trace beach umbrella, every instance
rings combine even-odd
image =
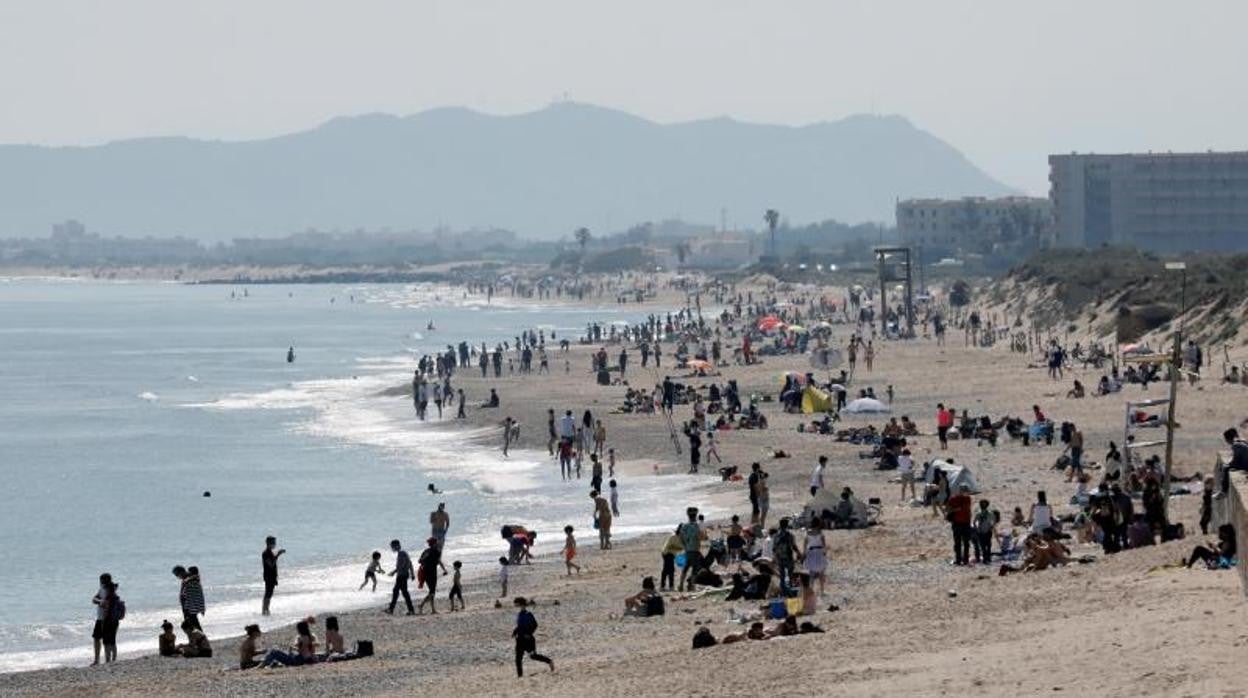
[[[760,331],[769,332],[774,330],[779,327],[784,325],[783,321],[773,315],[769,315],[760,319],[757,326]]]
[[[855,414],[886,413],[891,411],[887,405],[876,399],[868,398],[859,398],[850,402],[846,405],[845,410],[850,413]]]
[[[832,324],[826,321],[818,321],[814,326],[815,329],[819,329],[824,330],[833,328]]]
[[[808,332],[806,328],[802,326],[798,325],[791,325],[787,327],[789,331],[800,334],[804,334]]]

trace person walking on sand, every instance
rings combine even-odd
[[[952,410],[946,409],[944,403],[938,403],[936,416],[938,436],[941,450],[947,450],[948,446],[948,432],[953,425],[954,417]]]
[[[407,609],[407,615],[415,615],[415,611],[408,587],[409,581],[416,577],[410,557],[407,552],[403,550],[400,541],[396,539],[390,542],[391,550],[396,553],[395,567],[388,575],[396,578],[392,593],[392,599],[386,612],[393,615],[400,593],[404,599]]]
[[[457,391],[457,404],[458,402],[456,419],[466,419],[465,406],[465,395],[463,389],[459,388]]]
[[[440,502],[437,506],[436,510],[430,514],[431,536],[437,540],[439,549],[444,547],[446,537],[450,524],[450,520],[449,513],[446,511],[444,502]]]
[[[813,499],[818,492],[824,489],[824,475],[826,468],[828,459],[826,455],[820,455],[812,474],[810,485],[810,495]]]
[[[512,635],[515,640],[515,664],[518,677],[523,677],[523,661],[526,654],[533,660],[547,664],[551,672],[555,671],[554,662],[549,658],[536,652],[535,634],[538,624],[533,614],[527,609],[528,603],[524,597],[517,597],[514,602],[516,606],[520,608]]]
[[[436,604],[437,572],[440,567],[444,576],[449,573],[441,559],[441,550],[436,538],[430,537],[427,541],[427,548],[422,552],[418,562],[420,568],[419,577],[423,580],[427,590],[427,596],[419,602],[418,612],[423,613],[426,603],[428,603],[432,614],[436,614]]]
[[[590,494],[591,499],[593,500],[595,509],[594,516],[595,523],[598,530],[601,551],[611,549],[610,531],[613,519],[609,503],[601,495],[597,490],[593,490]]]
[[[564,527],[565,537],[565,545],[561,552],[564,559],[568,576],[572,576],[572,571],[574,568],[579,576],[582,568],[577,564],[573,562],[577,553],[577,544],[574,535],[574,528],[570,524]]]
[[[177,565],[172,570],[173,575],[180,580],[179,602],[183,614],[184,624],[196,629],[203,630],[197,617],[205,612],[205,602],[202,583],[199,577],[197,568],[191,568],[195,571],[194,575],[181,565]]]
[[[276,537],[268,536],[265,541],[265,548],[261,555],[262,561],[262,571],[264,586],[264,594],[262,602],[262,616],[269,616],[271,599],[278,584],[278,560],[286,551],[282,549],[276,549]]]

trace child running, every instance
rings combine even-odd
[[[577,544],[573,534],[574,528],[570,524],[564,527],[565,536],[565,545],[562,551],[565,561],[566,568],[568,576],[572,576],[572,571],[574,568],[579,576],[582,567],[572,561],[576,558]]]
[[[379,551],[374,551],[371,556],[371,560],[366,568],[364,575],[364,582],[360,585],[359,590],[363,590],[371,580],[372,586],[372,592],[376,591],[378,573],[385,574],[380,562],[381,554]]]

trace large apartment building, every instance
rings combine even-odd
[[[1050,199],[1054,208],[1056,241],[1060,246],[1093,247],[1118,244],[1162,252],[1197,250],[1248,250],[1248,152],[1166,153],[1097,155],[1089,154],[1050,155]]]
[[[1047,199],[1029,197],[1012,196],[997,198],[969,197],[959,199],[909,199],[896,203],[896,224],[900,241],[905,245],[933,248],[957,252],[988,253],[1002,245],[1025,243],[1037,246],[1047,245],[1052,223],[1051,207]]]

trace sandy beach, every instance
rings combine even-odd
[[[644,536],[599,552],[590,527],[589,483],[567,495],[585,498],[585,518],[577,524],[584,574],[566,577],[552,530],[536,563],[514,571],[512,593],[535,599],[539,649],[554,660],[557,672],[531,662],[523,680],[515,677],[510,634],[516,611],[507,600],[496,610],[497,582],[477,579],[466,586],[467,611],[412,618],[384,615],[383,580],[374,609],[338,614],[348,643],[367,638],[377,645],[375,658],[298,668],[237,671],[237,640],[217,640],[213,659],[189,660],[145,657],[96,668],[66,668],[0,676],[0,694],[84,696],[189,695],[332,695],[489,694],[567,696],[795,694],[1027,695],[1056,692],[1107,695],[1242,695],[1244,682],[1228,659],[1248,640],[1248,619],[1235,573],[1175,567],[1198,541],[1198,494],[1171,498],[1171,519],[1186,524],[1188,539],[1104,556],[1096,545],[1071,545],[1089,563],[998,578],[995,566],[953,567],[948,524],[928,508],[902,505],[892,473],[876,470],[858,446],[796,429],[812,417],[781,412],[776,402],[766,402],[769,429],[722,432],[717,437],[720,457],[745,471],[756,460],[771,474],[771,519],[801,510],[814,460],[828,455],[827,488],[852,487],[858,497],[882,500],[881,525],[861,530],[830,530],[828,592],[813,620],[827,632],[691,651],[691,636],[702,626],[718,637],[744,629],[728,620],[732,611],[756,611],[758,603],[667,594],[667,615],[648,619],[622,618],[623,598],[638,591],[642,576],[659,576],[661,536]],[[1067,399],[1072,378],[1092,387],[1103,371],[1076,369],[1057,382],[1003,344],[987,349],[964,346],[961,333],[952,331],[944,348],[929,338],[897,343],[877,340],[874,370],[859,365],[851,388],[896,389],[892,415],[912,417],[922,434],[909,440],[917,463],[942,454],[972,468],[986,498],[1007,518],[1015,506],[1026,509],[1042,489],[1062,514],[1075,488],[1053,466],[1061,444],[1024,446],[1003,437],[997,446],[955,439],[946,454],[937,453],[934,410],[938,401],[973,414],[1028,416],[1036,404],[1054,421],[1078,423],[1087,441],[1087,459],[1100,464],[1108,441],[1123,441],[1123,400],[1162,395],[1165,386],[1129,386],[1119,395]],[[552,374],[482,379],[476,368],[458,372],[455,381],[474,406],[494,387],[502,398],[499,410],[469,409],[467,421],[446,424],[478,443],[502,448],[501,419],[511,415],[522,424],[519,448],[546,455],[546,410],[591,411],[607,425],[607,445],[617,450],[623,521],[647,503],[628,499],[629,482],[687,471],[660,414],[615,414],[626,388],[596,385],[589,370],[592,345],[550,352]],[[1177,472],[1209,474],[1222,447],[1221,432],[1248,417],[1244,388],[1207,380],[1178,392]],[[664,369],[643,369],[634,349],[626,379],[650,389],[666,375],[695,386],[737,379],[742,395],[778,393],[784,371],[809,371],[807,355],[767,356],[757,365],[723,367],[721,376],[699,378],[668,366],[670,348],[665,344]],[[714,465],[703,463],[706,499],[686,503],[750,516],[744,482],[719,482]],[[291,628],[264,628],[267,645],[284,647],[294,635]],[[882,425],[881,415],[845,416],[840,426]],[[683,296],[666,292],[648,308],[679,308]],[[835,325],[831,343],[844,345],[854,325]],[[693,416],[685,404],[673,414],[677,423]],[[790,458],[771,459],[771,449],[784,449]],[[400,393],[377,400],[411,400]]]

